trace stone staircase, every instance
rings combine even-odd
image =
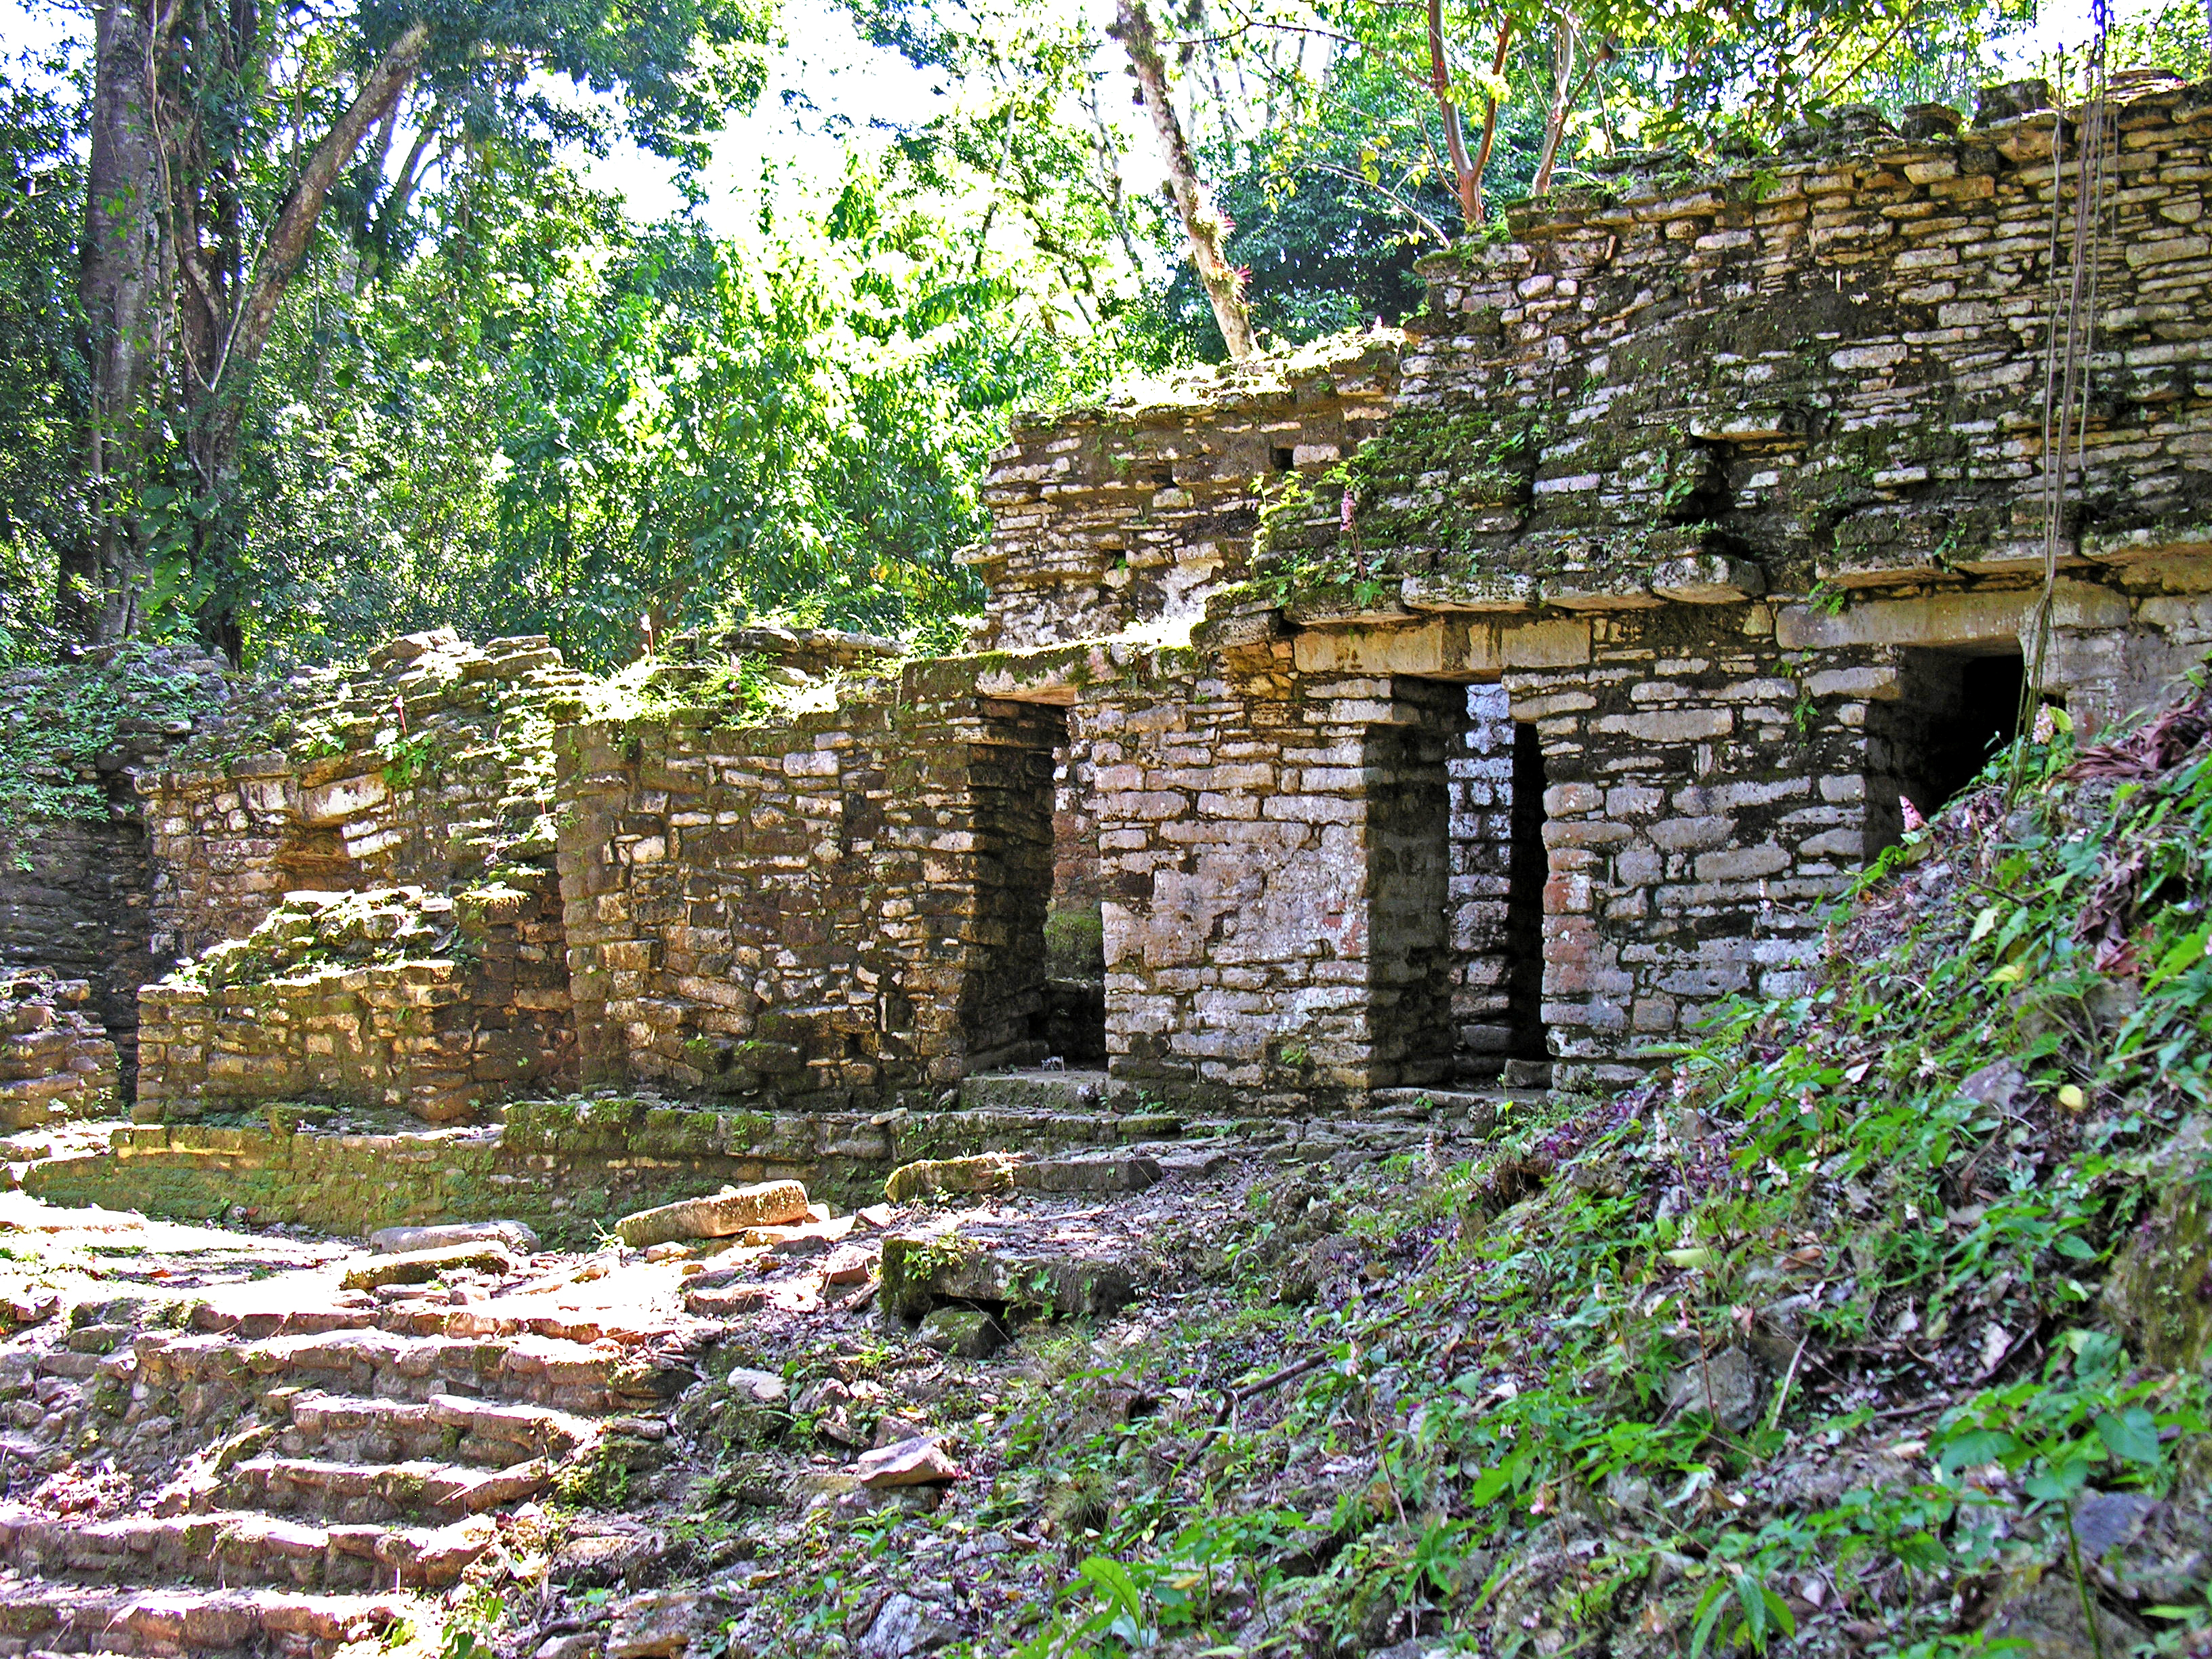
[[[0,1658],[33,1652],[278,1655],[326,1659],[344,1644],[438,1627],[434,1595],[501,1549],[520,1510],[615,1469],[652,1469],[664,1459],[671,1401],[696,1377],[687,1355],[713,1331],[684,1316],[672,1295],[623,1312],[579,1310],[487,1284],[433,1303],[415,1285],[373,1293],[340,1290],[327,1268],[228,1285],[207,1297],[149,1291],[63,1306],[0,1346]]]

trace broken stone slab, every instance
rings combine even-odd
[[[997,1152],[951,1159],[918,1161],[898,1168],[885,1182],[886,1198],[894,1204],[911,1203],[927,1197],[950,1195],[995,1195],[1015,1190],[1074,1194],[1136,1192],[1145,1190],[1164,1177],[1157,1160],[1117,1150],[1042,1158]]]
[[[389,1285],[424,1284],[453,1272],[473,1271],[502,1278],[516,1271],[516,1262],[504,1247],[491,1243],[471,1243],[437,1249],[420,1250],[378,1258],[348,1269],[341,1281],[343,1290],[370,1291]]]
[[[1497,1097],[1478,1091],[1425,1088],[1394,1088],[1375,1091],[1369,1102],[1373,1109],[1382,1115],[1421,1120],[1438,1119],[1456,1120],[1468,1133],[1487,1134],[1496,1124]]]
[[[856,1659],[907,1659],[945,1647],[960,1639],[962,1632],[939,1608],[901,1592],[891,1595],[882,1605],[854,1649]]]
[[[743,1397],[757,1405],[780,1405],[787,1395],[787,1386],[783,1377],[773,1372],[742,1367],[732,1369],[726,1380],[733,1397]]]
[[[1069,1194],[1127,1193],[1144,1191],[1164,1177],[1161,1165],[1151,1158],[1109,1152],[1022,1161],[1014,1167],[1013,1180],[1016,1189]]]
[[[811,1221],[794,1226],[749,1228],[739,1237],[744,1246],[766,1246],[777,1255],[796,1256],[819,1254],[844,1239],[854,1230],[854,1218],[848,1217],[825,1221]]]
[[[709,1626],[709,1608],[695,1591],[686,1590],[647,1592],[615,1604],[605,1644],[606,1659],[674,1659]]]
[[[935,1438],[925,1435],[913,1437],[863,1454],[853,1468],[861,1487],[872,1490],[949,1481],[957,1477],[961,1469]]]
[[[738,1284],[684,1286],[684,1299],[688,1311],[702,1318],[725,1318],[755,1311],[767,1305],[768,1287],[761,1284]]]
[[[711,1196],[686,1200],[627,1215],[617,1223],[616,1231],[625,1244],[636,1249],[681,1239],[731,1237],[754,1227],[803,1223],[808,1218],[809,1201],[802,1183],[787,1180],[728,1188]]]
[[[891,1235],[884,1241],[880,1280],[885,1307],[902,1318],[918,1322],[941,1302],[985,1302],[1060,1316],[1102,1316],[1116,1311],[1136,1297],[1136,1265],[1118,1256],[1054,1254],[1021,1245],[993,1246],[957,1233],[938,1235]]]
[[[912,1438],[927,1437],[927,1425],[919,1419],[886,1411],[878,1419],[869,1449],[880,1449]]]
[[[501,1243],[520,1254],[535,1254],[540,1247],[538,1235],[528,1225],[512,1220],[492,1220],[482,1222],[384,1228],[370,1235],[368,1242],[372,1250],[383,1255],[405,1254],[484,1243]]]
[[[916,1339],[924,1346],[956,1357],[979,1360],[989,1358],[1006,1344],[1006,1334],[998,1322],[988,1314],[976,1310],[942,1306],[932,1310],[922,1321]]]
[[[1761,1391],[1761,1377],[1756,1361],[1746,1348],[1732,1346],[1689,1362],[1672,1379],[1667,1401],[1670,1412],[1709,1413],[1715,1423],[1733,1432],[1744,1431],[1756,1419]]]
[[[896,1169],[885,1182],[885,1197],[892,1204],[906,1204],[933,1195],[956,1194],[984,1195],[1012,1191],[1017,1158],[1006,1153],[990,1153],[949,1159],[915,1161]]]
[[[563,1582],[584,1589],[608,1589],[618,1583],[635,1589],[668,1551],[668,1541],[658,1533],[611,1532],[573,1535],[553,1553],[553,1573]]]

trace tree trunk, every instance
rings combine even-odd
[[[1484,210],[1480,191],[1481,182],[1494,143],[1498,108],[1497,98],[1486,94],[1486,115],[1480,143],[1472,167],[1476,194],[1476,223],[1483,222]],[[1501,24],[1493,58],[1492,75],[1493,81],[1503,76],[1509,57],[1514,24],[1510,19]]]
[[[1561,12],[1554,46],[1554,86],[1553,98],[1547,112],[1546,138],[1540,164],[1533,181],[1531,193],[1540,198],[1548,191],[1555,161],[1573,98],[1573,79],[1577,40],[1577,26],[1571,14]]]
[[[1441,0],[1429,0],[1427,38],[1432,90],[1439,108],[1449,159],[1454,169],[1463,225],[1468,231],[1479,228],[1484,220],[1479,173],[1469,161],[1458,109],[1450,94],[1449,76],[1445,56]]]
[[[1224,227],[1200,180],[1172,102],[1168,74],[1144,0],[1117,0],[1117,20],[1109,32],[1124,45],[1163,151],[1170,191],[1179,212],[1193,261],[1207,294],[1231,358],[1241,362],[1254,356],[1255,346],[1238,274],[1228,265],[1223,249]]]
[[[88,191],[78,282],[82,352],[88,372],[88,421],[81,453],[88,526],[82,538],[63,551],[57,610],[64,626],[89,640],[114,640],[136,631],[144,562],[136,532],[136,498],[146,478],[152,395],[161,355],[156,300],[161,262],[157,231],[158,186],[149,100],[153,33],[149,0],[105,0],[96,12],[94,89],[88,162]]]

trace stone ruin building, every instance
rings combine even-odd
[[[1972,121],[1923,106],[1898,132],[1866,114],[1765,161],[1713,173],[1632,163],[1512,216],[1510,236],[1428,260],[1429,305],[1408,323],[1021,427],[989,472],[995,536],[973,556],[990,598],[967,654],[912,660],[889,641],[759,628],[698,639],[605,685],[566,668],[543,641],[400,640],[357,672],[298,684],[273,720],[187,744],[138,781],[147,878],[139,908],[77,887],[89,930],[137,924],[144,953],[95,974],[100,1000],[137,994],[136,1118],[111,1155],[33,1168],[33,1191],[204,1206],[228,1192],[292,1214],[317,1109],[376,1106],[450,1128],[420,1158],[392,1138],[320,1136],[314,1180],[358,1187],[318,1213],[352,1224],[517,1207],[584,1158],[612,1201],[781,1170],[853,1170],[1018,1132],[1098,1137],[1222,1118],[1255,1123],[1482,1109],[1485,1089],[1623,1082],[1726,996],[1800,985],[1826,902],[2014,736],[2047,601],[2044,696],[2085,731],[2154,703],[2212,642],[2212,91],[2142,75],[2124,85],[2101,240],[2087,433],[2047,573],[2042,393],[2054,313],[2052,111],[2036,85],[1997,89]]]

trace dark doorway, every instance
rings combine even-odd
[[[1463,684],[1402,678],[1394,682],[1394,719],[1370,730],[1365,760],[1370,898],[1369,987],[1374,1087],[1449,1086],[1455,1076],[1455,1012],[1460,963],[1455,947],[1455,896],[1462,885],[1453,842],[1456,783],[1453,769],[1468,750],[1468,703]]]
[[[977,938],[986,949],[961,1006],[969,1073],[1018,1069],[1055,1060],[1068,1067],[1097,1067],[1105,1063],[1104,968],[1096,831],[1087,809],[1088,783],[1070,746],[1066,709],[1049,703],[991,702],[990,741],[978,747],[974,777],[977,851],[983,855]]]
[[[1053,886],[1055,755],[1066,745],[1066,713],[1058,708],[1024,703],[987,703],[986,738],[975,745],[970,774],[979,879],[973,935],[981,949],[961,997],[960,1017],[969,1073],[1035,1066],[1048,1056],[1050,1018],[1046,926]]]
[[[1100,1069],[1106,1065],[1104,960],[1100,865],[1097,830],[1090,809],[1090,766],[1065,742],[1054,751],[1052,888],[1045,926],[1047,969],[1047,1019],[1045,1036],[1048,1054],[1072,1068]]]
[[[1869,709],[1867,766],[1868,858],[1899,841],[1905,827],[1905,804],[1908,802],[1923,822],[1968,787],[1988,763],[2016,738],[2026,670],[2017,647],[1994,650],[1912,648],[1899,653],[1899,692],[1896,700],[1874,703]]]
[[[1514,1061],[1543,1061],[1548,1054],[1541,1017],[1543,902],[1547,869],[1542,839],[1544,768],[1540,740],[1533,726],[1515,721],[1503,686],[1468,687],[1466,733],[1451,764],[1451,817],[1454,1073],[1462,1085],[1495,1082]]]
[[[1545,892],[1549,870],[1544,837],[1547,776],[1540,738],[1534,722],[1513,721],[1509,873],[1505,942],[1511,1058],[1540,1062],[1549,1058],[1547,1034],[1542,1016]]]

